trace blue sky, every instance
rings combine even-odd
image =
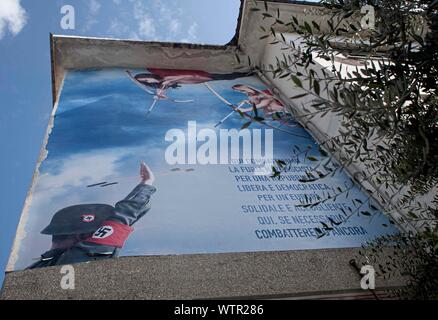
[[[49,33],[85,36],[110,37],[146,40],[179,41],[214,44],[225,44],[231,39],[235,31],[239,5],[239,0],[168,0],[164,1],[152,0],[37,0],[0,0],[0,109],[0,145],[1,149],[0,170],[0,283],[3,279],[3,269],[7,259],[21,211],[31,180],[51,111],[51,99]],[[65,4],[73,5],[76,11],[76,30],[61,30],[60,25],[61,16],[60,9]]]

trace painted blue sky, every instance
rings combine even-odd
[[[168,0],[164,1],[152,0],[37,0],[0,0],[0,145],[1,149],[0,168],[0,283],[3,279],[3,271],[23,205],[31,180],[51,111],[51,98],[49,40],[49,33],[86,36],[126,38],[143,40],[184,41],[213,44],[225,44],[231,39],[235,31],[240,0]],[[76,30],[64,30],[60,29],[61,7],[66,4],[72,4],[76,10]]]

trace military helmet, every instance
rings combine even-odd
[[[76,205],[64,208],[54,214],[49,225],[41,231],[42,234],[51,235],[67,235],[91,233],[95,232],[102,224],[106,219],[113,215],[115,209],[113,206],[104,204],[82,204],[80,205]]]

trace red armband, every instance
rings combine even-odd
[[[122,248],[125,242],[129,235],[134,229],[127,225],[118,222],[112,221],[105,221],[100,228],[97,229],[92,236],[86,239],[85,241],[102,245],[113,246],[118,248]]]

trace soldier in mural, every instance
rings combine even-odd
[[[150,209],[150,196],[157,190],[152,186],[155,179],[154,174],[146,164],[142,163],[140,167],[140,182],[127,197],[117,203],[115,207],[105,204],[81,204],[64,208],[55,213],[50,223],[41,233],[52,236],[52,245],[50,250],[41,255],[40,260],[28,267],[28,269],[106,259],[117,256],[118,252],[124,245],[125,241],[133,230],[132,225],[147,213]]]

